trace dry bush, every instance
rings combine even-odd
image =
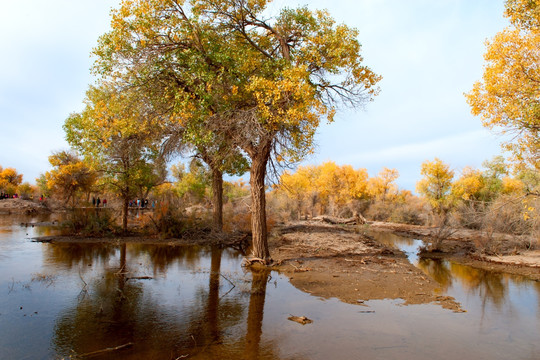
[[[185,215],[185,209],[178,206],[173,206],[167,202],[160,202],[154,210],[153,214],[144,215],[141,221],[142,226],[146,231],[159,235],[164,238],[181,238],[187,234],[191,234],[199,232],[206,232],[210,227],[210,220],[208,214],[193,213],[189,215]]]
[[[117,233],[121,230],[117,223],[117,215],[113,209],[106,209],[102,208],[98,209],[92,208],[77,208],[69,211],[67,215],[66,220],[62,223],[62,227],[65,233],[72,234],[81,234],[89,236],[101,236],[106,234]]]
[[[540,210],[539,212],[540,200],[538,197],[532,197],[509,195],[501,195],[492,203],[485,215],[483,220],[482,229],[489,238],[496,232],[520,236],[528,239],[529,247],[537,246],[540,235]]]
[[[457,204],[454,210],[453,215],[457,223],[461,227],[476,230],[482,229],[488,205],[487,203],[478,201],[462,201]]]
[[[371,204],[365,214],[366,218],[376,221],[388,221],[397,223],[401,223],[417,225],[425,225],[428,220],[428,213],[426,209],[425,204],[422,200],[416,197],[410,197],[402,201],[387,201],[376,200]]]
[[[272,191],[274,192],[267,193],[266,204],[267,202],[267,213],[268,217],[271,217],[274,221],[283,223],[289,221],[295,221],[306,217],[307,212],[306,207],[302,203],[300,207],[295,201],[291,199],[285,194],[281,192]]]
[[[223,212],[223,230],[227,232],[234,232],[238,231],[242,232],[246,232],[251,230],[251,222],[250,201],[250,197],[248,196],[243,198],[230,201],[224,205]]]

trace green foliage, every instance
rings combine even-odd
[[[243,180],[239,180],[232,182],[224,181],[224,196],[227,201],[231,201],[242,198],[246,197],[250,194],[250,190]]]
[[[202,164],[200,161],[195,160],[190,163],[189,172],[185,171],[185,165],[181,163],[173,165],[172,170],[173,176],[178,180],[175,184],[175,191],[180,197],[193,202],[200,202],[208,196],[210,183],[211,183],[211,177],[207,169]]]

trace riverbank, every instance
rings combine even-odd
[[[0,215],[22,214],[26,215],[30,215],[43,214],[50,213],[50,211],[43,203],[37,202],[30,200],[26,200],[19,198],[9,198],[0,200]]]
[[[443,232],[439,228],[402,224],[378,222],[373,222],[366,226],[371,230],[391,232],[421,239],[426,242],[426,250],[421,253],[422,258],[443,258],[474,267],[492,271],[505,272],[529,277],[540,282],[540,260],[539,239],[533,239],[525,237],[498,233],[488,233],[476,230],[464,229],[444,229],[444,238],[438,245],[437,249],[430,249],[430,244],[433,244],[435,237]]]

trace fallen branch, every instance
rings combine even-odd
[[[104,349],[79,355],[79,357],[91,357],[105,353],[119,350],[130,347],[134,345],[135,344],[131,342],[126,344],[115,347],[109,348]]]
[[[221,296],[220,296],[219,300],[220,299],[224,297],[230,293],[235,287],[236,285],[230,280],[222,274],[220,272],[220,276],[222,277],[229,282],[232,286],[226,293]]]

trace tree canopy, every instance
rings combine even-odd
[[[473,114],[481,116],[484,126],[491,128],[499,128],[504,132],[512,134],[511,140],[505,143],[505,147],[513,152],[518,162],[528,163],[540,170],[540,30],[540,0],[507,0],[505,16],[511,21],[511,26],[496,34],[494,38],[487,42],[487,50],[484,56],[486,63],[482,80],[475,83],[473,89],[466,95],[467,101],[471,107]]]

